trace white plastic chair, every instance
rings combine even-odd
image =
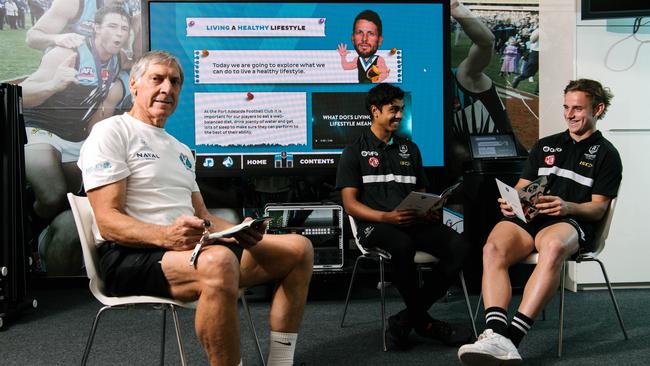
[[[622,318],[618,304],[616,299],[604,265],[597,257],[603,250],[608,236],[617,200],[617,198],[611,198],[609,205],[608,210],[597,227],[594,236],[593,242],[589,252],[580,252],[563,263],[561,274],[560,293],[559,325],[558,344],[558,357],[562,357],[563,330],[565,293],[564,289],[566,273],[566,265],[569,260],[578,263],[590,261],[594,261],[599,264],[608,289],[625,340],[629,340]],[[535,265],[538,263],[539,253],[533,252],[520,262],[522,264]],[[481,305],[482,293],[476,308],[475,318],[477,317],[479,308]]]
[[[342,329],[344,322],[348,307],[359,261],[362,259],[367,259],[379,262],[379,268],[380,280],[379,285],[381,301],[382,335],[383,351],[387,351],[386,327],[385,304],[385,292],[384,263],[392,258],[389,253],[378,248],[367,248],[362,246],[358,239],[356,222],[352,216],[348,215],[351,229],[357,247],[361,253],[357,258],[354,265],[350,283],[347,294],[343,313],[340,326]],[[414,259],[420,273],[420,282],[421,280],[421,270],[426,266],[433,265],[439,262],[438,258],[424,251],[416,251]],[[464,277],[463,273],[461,270],[459,274],[468,312],[475,337],[477,337],[477,333]]]
[[[91,207],[87,198],[78,196],[68,193],[67,195],[73,214],[80,239],[83,253],[84,262],[91,292],[97,300],[105,306],[99,309],[93,322],[84,352],[81,364],[86,365],[99,320],[105,310],[124,309],[140,305],[148,305],[155,309],[163,309],[163,321],[161,343],[161,353],[160,364],[164,365],[166,309],[170,310],[173,318],[181,362],[183,366],[187,365],[180,329],[180,325],[176,309],[177,307],[190,308],[195,308],[196,302],[183,302],[168,298],[152,296],[109,296],[104,291],[104,284],[97,271],[98,255],[91,227],[94,219]],[[244,290],[240,290],[239,294],[251,332],[254,338],[262,366],[265,363],[248,305],[244,296]]]

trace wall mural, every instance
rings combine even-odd
[[[128,89],[128,72],[131,62],[141,54],[140,0],[5,0],[12,12],[0,18],[0,81],[18,84],[23,87],[23,104],[28,144],[25,148],[29,198],[33,200],[30,217],[33,240],[30,245],[36,259],[36,271],[54,276],[82,274],[81,251],[73,219],[65,197],[66,192],[78,193],[82,188],[80,172],[76,165],[80,147],[93,125],[97,121],[130,109],[130,97]],[[480,2],[461,3],[451,0],[451,63],[454,76],[451,120],[445,126],[448,166],[452,175],[460,169],[450,161],[461,162],[468,159],[467,135],[471,133],[514,132],[521,152],[530,149],[538,137],[538,11],[528,5],[524,11],[515,0],[511,4],[480,6]]]
[[[525,154],[538,139],[539,80],[538,69],[539,38],[537,4],[522,6],[522,2],[513,1],[509,4],[485,4],[479,1],[462,3],[451,0],[451,63],[454,80],[452,84],[452,114],[446,130],[446,165],[454,176],[462,173],[462,163],[470,159],[467,134],[512,132],[515,136],[520,154]]]
[[[28,142],[25,148],[25,163],[29,200],[33,202],[29,216],[32,241],[30,245],[36,259],[36,271],[53,275],[78,275],[82,273],[81,250],[72,215],[67,203],[66,192],[81,192],[81,174],[76,164],[80,148],[94,123],[130,108],[130,97],[128,87],[128,71],[133,59],[141,54],[139,0],[3,0],[4,9],[16,9],[0,19],[0,81],[22,85],[23,109]]]

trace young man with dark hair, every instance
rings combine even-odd
[[[395,210],[396,206],[412,191],[424,191],[427,183],[419,149],[415,143],[395,134],[401,121],[404,108],[404,92],[397,87],[383,83],[374,87],[367,94],[366,105],[372,121],[371,127],[354,142],[345,148],[338,166],[337,187],[341,193],[346,212],[357,220],[361,245],[377,247],[390,253],[393,279],[406,305],[406,309],[389,318],[389,335],[400,346],[407,345],[409,333],[413,328],[419,335],[436,339],[450,345],[462,344],[470,340],[472,334],[468,328],[451,324],[431,318],[427,311],[434,302],[446,294],[448,287],[456,279],[468,252],[470,245],[463,237],[439,221],[439,212],[434,214],[435,218],[419,216],[415,210]],[[440,259],[440,263],[435,266],[430,280],[420,289],[414,258],[416,250],[425,251]]]
[[[525,223],[515,217],[511,207],[503,198],[498,200],[504,218],[492,230],[483,249],[483,270],[482,289],[486,323],[486,329],[475,343],[463,346],[458,351],[459,358],[465,365],[518,364],[522,361],[517,348],[531,327],[535,318],[553,296],[558,287],[564,261],[581,249],[588,249],[592,241],[596,225],[605,215],[611,199],[616,197],[622,176],[622,164],[617,149],[596,129],[596,121],[603,118],[610,103],[611,93],[598,82],[586,78],[569,82],[564,92],[564,117],[568,127],[566,131],[540,139],[532,149],[520,179],[514,188],[519,189],[541,176],[549,177],[545,195],[541,196],[536,206],[540,213],[532,221]],[[509,325],[507,310],[512,297],[508,269],[528,256],[533,250],[539,253],[538,263],[527,283],[517,312]]]

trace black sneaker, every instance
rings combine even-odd
[[[415,329],[415,332],[420,336],[437,340],[449,346],[460,346],[469,343],[473,340],[473,335],[471,330],[467,327],[461,325],[453,324],[431,318],[424,327]]]
[[[396,314],[388,318],[388,336],[398,348],[403,349],[409,348],[410,344],[408,338],[412,328],[408,321],[404,319],[401,319],[400,315]]]

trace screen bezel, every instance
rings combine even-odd
[[[491,134],[469,134],[468,138],[471,154],[473,160],[489,160],[506,159],[510,159],[515,158],[519,156],[517,152],[516,140],[513,133],[493,133]],[[488,137],[491,136],[507,136],[510,140],[512,144],[512,154],[505,156],[478,156],[480,155],[478,151],[476,151],[474,140],[479,137]]]
[[[331,167],[306,167],[289,169],[259,168],[254,169],[212,170],[197,170],[197,177],[227,177],[273,175],[286,175],[295,176],[319,174],[330,175],[335,173],[338,163]],[[443,109],[442,113],[443,125],[449,120],[451,111],[445,107],[451,105],[451,71],[450,48],[450,34],[449,23],[443,21],[442,34],[442,59],[443,75],[442,79],[444,83],[442,90],[443,98]],[[142,31],[142,48],[145,52],[150,50],[151,41],[150,36],[150,23],[149,8],[151,3],[204,3],[208,2],[217,3],[278,3],[278,1],[266,0],[211,0],[207,1],[187,0],[141,0]],[[344,0],[342,1],[330,1],[318,2],[318,4],[325,4],[329,3],[336,4],[344,3],[357,4],[398,4],[402,5],[415,4],[441,4],[442,8],[443,19],[450,19],[449,0],[410,0],[405,2],[380,0],[376,1],[360,0],[362,1]],[[443,146],[441,165],[426,165],[427,169],[444,167],[444,159],[445,150]],[[284,0],[283,3],[312,3],[315,1]],[[200,159],[194,150],[197,166]],[[441,132],[444,145],[444,127]],[[186,82],[191,82],[191,78],[186,77]]]
[[[650,5],[646,5],[646,8],[642,9],[633,10],[627,11],[594,11],[591,6],[592,0],[581,0],[581,20],[595,20],[599,19],[620,18],[630,18],[650,16]]]

